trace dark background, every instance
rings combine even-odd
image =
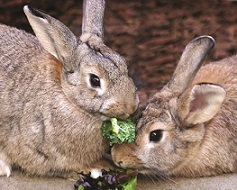
[[[216,41],[216,46],[209,56],[209,60],[217,60],[237,53],[237,1],[229,1],[199,0],[192,1],[188,0],[182,0],[178,1],[172,0],[107,0],[104,22],[105,26],[105,43],[114,50],[123,55],[130,64],[129,69],[131,74],[134,78],[138,87],[141,100],[145,101],[147,97],[158,90],[168,81],[183,50],[186,44],[194,38],[201,35],[210,35],[214,37]],[[82,9],[82,0],[59,0],[55,1],[45,0],[0,0],[0,22],[9,25],[32,32],[27,20],[22,10],[23,5],[28,4],[35,8],[41,9],[61,21],[71,29],[75,34],[80,35],[81,31]]]

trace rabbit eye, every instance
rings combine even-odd
[[[98,76],[94,74],[90,74],[90,83],[93,88],[100,87],[101,86],[99,77]]]
[[[151,142],[155,142],[155,143],[159,142],[162,138],[163,134],[163,130],[155,130],[151,132],[149,138]]]

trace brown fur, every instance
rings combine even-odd
[[[189,62],[193,65],[193,60],[199,60],[201,66],[202,60],[199,56],[195,57],[196,52],[203,51],[203,46],[193,48],[196,42],[202,43],[202,37],[191,42],[184,51],[184,61],[180,61],[175,72],[177,76],[173,77],[171,81],[159,92],[154,95],[148,103],[138,124],[136,141],[134,143],[115,146],[113,149],[112,154],[114,161],[122,167],[130,167],[139,169],[141,173],[165,176],[182,176],[189,177],[210,176],[224,173],[237,172],[237,116],[236,112],[237,100],[237,55],[216,62],[210,63],[201,67],[197,73],[188,69],[178,73],[179,68]],[[156,142],[150,140],[151,131],[162,130],[162,138]],[[194,79],[187,78],[186,71],[193,75]],[[193,54],[189,56],[185,53],[191,49]],[[176,77],[184,78],[177,83]],[[208,51],[203,52],[205,55]]]

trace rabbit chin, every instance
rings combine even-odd
[[[143,175],[146,176],[154,177],[160,179],[164,179],[168,177],[167,174],[165,174],[159,171],[156,170],[158,169],[144,168],[142,169],[138,169],[138,172]]]
[[[149,168],[144,168],[146,167],[138,169],[138,171],[140,174],[147,175],[153,175],[157,172],[156,171]]]

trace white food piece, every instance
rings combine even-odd
[[[91,175],[90,176],[95,179],[99,178],[97,177],[102,177],[102,174],[101,169],[99,169],[95,168],[91,170]]]

